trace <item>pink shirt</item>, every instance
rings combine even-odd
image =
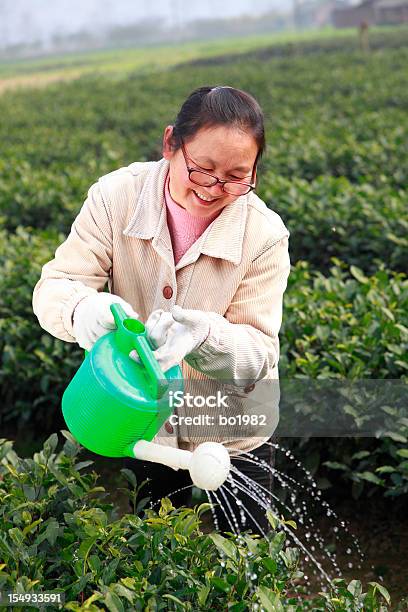
[[[193,216],[173,200],[170,194],[169,187],[169,175],[168,173],[165,183],[164,195],[167,212],[167,222],[173,247],[174,261],[176,265],[192,245],[202,234],[205,230],[220,213],[222,211],[216,211],[213,215],[203,218]]]

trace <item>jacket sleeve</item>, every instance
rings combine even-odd
[[[264,378],[271,369],[277,366],[279,358],[279,332],[282,320],[283,295],[286,288],[290,269],[290,262],[288,250],[288,236],[284,236],[274,244],[265,249],[252,263],[247,273],[242,280],[224,317],[216,313],[210,313],[210,332],[208,337],[196,351],[185,358],[186,362],[197,370],[213,378],[233,381],[236,386],[244,386]]]
[[[112,227],[98,182],[89,189],[87,198],[73,224],[70,233],[64,243],[57,248],[54,259],[43,266],[41,276],[34,289],[32,303],[34,312],[42,328],[61,340],[75,342],[72,324],[72,317],[75,307],[82,299],[103,289],[109,277],[112,264]]]

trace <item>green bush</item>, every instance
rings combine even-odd
[[[281,333],[281,348],[280,370],[283,377],[337,378],[358,379],[364,378],[395,379],[408,376],[408,281],[406,276],[381,269],[371,276],[367,276],[357,267],[348,267],[336,258],[327,276],[313,270],[307,262],[299,262],[292,270],[284,300],[284,315]]]
[[[378,491],[378,487],[382,488],[386,497],[394,497],[408,494],[408,418],[396,415],[397,418],[392,419],[393,426],[383,439],[368,441],[355,440],[352,445],[348,440],[337,445],[330,459],[323,464],[331,470],[338,470],[344,480],[352,483],[352,494],[355,499],[359,498],[363,492],[369,496]]]
[[[5,230],[0,231],[0,267],[2,271],[0,278],[0,377],[1,401],[0,424],[17,424],[21,431],[29,424],[50,432],[60,420],[59,408],[63,391],[80,365],[83,355],[78,345],[60,341],[43,330],[32,310],[32,297],[33,289],[41,274],[41,266],[52,257],[56,247],[63,240],[63,236],[53,231],[36,232],[28,229],[19,228],[15,234],[8,234]]]
[[[89,185],[82,169],[61,169],[57,172],[51,172],[46,168],[35,170],[27,160],[17,160],[0,161],[0,203],[1,226],[10,231],[15,231],[18,226],[30,226],[40,229],[52,228],[54,232],[68,233],[74,219],[78,213],[85,198]]]
[[[305,262],[300,262],[293,268],[284,300],[284,315],[281,337],[280,373],[283,379],[330,380],[357,382],[366,379],[408,380],[408,281],[405,275],[381,269],[371,276],[365,276],[361,270],[352,266],[348,269],[341,261],[335,260],[328,276],[314,270]],[[406,455],[406,446],[408,442],[408,420],[406,416],[406,402],[400,400],[393,406],[390,397],[382,397],[382,404],[371,407],[373,398],[364,396],[356,386],[353,396],[340,404],[344,415],[334,414],[335,419],[348,418],[355,432],[363,431],[380,418],[380,428],[371,425],[371,431],[377,431],[377,437],[327,439],[313,438],[299,442],[291,439],[285,441],[299,459],[307,463],[314,456],[313,469],[315,473],[325,465],[329,471],[324,481],[326,487],[337,481],[336,474],[351,485],[352,494],[356,499],[364,492],[370,495],[380,491],[389,496],[408,494],[408,463]],[[295,407],[298,428],[301,422],[305,423],[304,431],[308,431],[308,421],[313,422],[315,427],[320,424],[323,432],[330,411],[327,407],[339,405],[331,401],[328,393],[320,394],[318,385],[304,385],[302,395]],[[285,421],[285,400],[284,396],[281,417]],[[294,415],[293,397],[289,415]]]
[[[351,265],[357,266],[367,272],[375,272],[382,264],[393,270],[406,271],[406,261],[408,246],[408,218],[406,212],[406,195],[403,189],[398,190],[386,184],[382,187],[374,187],[369,183],[353,184],[343,177],[322,176],[310,182],[296,177],[289,178],[267,173],[263,179],[260,194],[272,209],[281,215],[290,231],[290,253],[293,264],[301,259],[320,270],[327,271],[332,257],[336,257]]]
[[[112,610],[230,610],[237,612],[262,608],[268,611],[300,612],[305,609],[322,610],[359,610],[362,606],[368,611],[387,610],[390,599],[385,587],[377,583],[370,583],[368,592],[363,594],[361,583],[355,580],[348,585],[338,580],[331,585],[330,591],[311,600],[297,584],[302,575],[298,568],[300,554],[297,549],[285,547],[285,522],[268,513],[272,529],[266,538],[256,538],[249,533],[224,537],[216,533],[206,535],[200,531],[200,515],[210,507],[207,503],[198,507],[175,509],[168,498],[163,499],[158,514],[151,510],[146,511],[143,518],[129,513],[118,519],[114,506],[104,502],[104,488],[96,485],[97,473],[84,471],[93,461],[77,461],[81,448],[67,431],[63,431],[66,441],[62,450],[57,453],[58,437],[55,433],[44,443],[43,449],[31,458],[21,458],[13,451],[11,441],[0,439],[0,590],[17,592],[22,595],[42,591],[65,594],[65,610]],[[30,610],[26,604],[15,610]]]

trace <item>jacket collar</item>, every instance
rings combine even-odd
[[[169,234],[166,219],[166,208],[164,198],[164,186],[169,167],[169,161],[162,159],[158,162],[149,162],[149,169],[133,215],[123,234],[133,237],[144,239],[153,239],[153,246],[163,243],[165,247],[169,248]],[[247,215],[248,195],[240,197],[231,205],[224,208],[220,214],[211,224],[186,254],[179,263],[187,264],[196,259],[200,253],[213,257],[224,259],[237,265],[241,262],[242,254],[242,247]]]

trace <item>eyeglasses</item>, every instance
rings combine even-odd
[[[239,196],[244,195],[255,189],[255,184],[228,180],[229,181],[222,180],[215,176],[207,172],[189,167],[188,162],[189,158],[185,149],[184,143],[182,141],[181,147],[185,161],[187,170],[189,174],[189,180],[195,184],[206,187],[211,187],[219,183],[220,183],[224,192],[233,195]],[[254,175],[254,169],[251,174]]]

